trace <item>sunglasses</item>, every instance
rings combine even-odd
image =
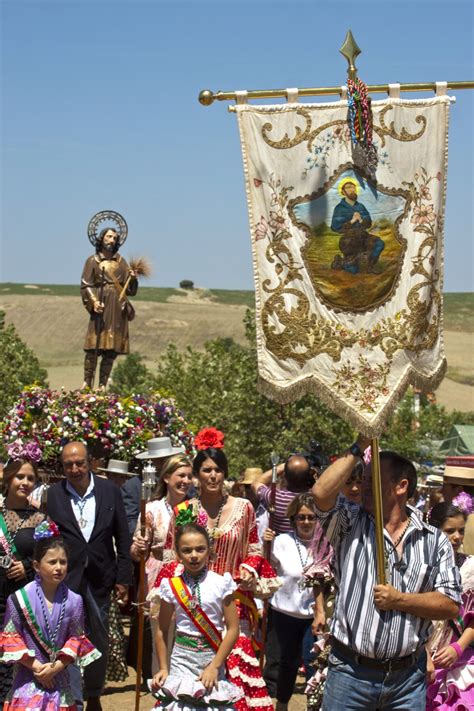
[[[317,517],[315,514],[303,515],[304,514],[299,514],[295,516],[295,520],[301,522],[307,521],[312,522],[316,521]]]

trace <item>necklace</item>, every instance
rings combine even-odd
[[[207,530],[212,542],[213,542],[215,538],[219,537],[218,530],[219,525],[223,510],[227,502],[228,498],[227,496],[223,496],[221,505],[217,514],[214,524],[212,528],[206,525]],[[201,502],[200,500],[200,507],[203,508]]]
[[[83,513],[85,507],[87,503],[87,500],[82,500],[82,501],[78,499],[76,502],[77,506],[79,509],[80,516],[79,517],[78,522],[81,529],[85,528],[88,522],[84,517]]]
[[[57,623],[54,632],[51,628],[49,614],[46,609],[44,594],[39,583],[37,582],[36,592],[40,602],[47,634],[52,651],[50,654],[50,661],[53,665],[57,658],[58,650],[56,646],[56,641],[64,616],[66,608],[67,587],[61,583],[62,593],[61,607]],[[51,615],[54,608],[54,602],[51,612]]]
[[[410,518],[408,518],[406,523],[401,533],[398,537],[395,542],[392,542],[392,550],[396,550],[398,546],[402,540],[407,530],[410,523]]]
[[[203,581],[207,573],[207,569],[205,568],[195,577],[190,575],[185,571],[182,576],[185,583],[191,591],[192,599],[189,604],[189,607],[193,613],[198,607],[202,607],[201,592],[200,585]]]
[[[302,575],[306,566],[311,556],[311,551],[308,545],[306,549],[306,557],[304,561],[301,548],[306,546],[302,546],[300,540],[294,531],[292,534],[294,539],[300,561],[302,571]],[[297,586],[301,593],[306,587],[306,581],[303,575],[298,581]]]
[[[384,556],[385,560],[386,576],[388,582],[391,578],[389,560],[391,555],[397,548],[401,542],[409,527],[410,523],[410,517],[408,517],[407,521],[401,533],[397,538],[395,542],[391,541],[390,543],[391,547],[390,550],[387,550],[386,542],[384,536]]]

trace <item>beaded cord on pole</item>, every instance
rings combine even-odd
[[[363,143],[368,147],[372,147],[372,136],[373,130],[372,114],[370,104],[370,100],[367,90],[367,86],[359,77],[354,80],[350,79],[347,80],[348,96],[349,120],[349,125],[351,133],[351,138],[354,144]]]

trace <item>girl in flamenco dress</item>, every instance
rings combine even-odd
[[[257,647],[258,612],[255,603],[255,597],[263,599],[270,597],[282,585],[272,567],[262,556],[253,506],[248,500],[227,495],[223,484],[228,475],[228,461],[222,449],[224,434],[214,428],[206,428],[197,434],[194,445],[198,452],[193,462],[193,474],[197,479],[200,493],[199,498],[181,503],[175,509],[171,521],[164,553],[164,565],[148,598],[152,603],[162,579],[176,574],[180,569],[173,546],[175,527],[190,521],[196,521],[207,529],[211,542],[209,569],[220,575],[229,573],[238,586],[235,595],[240,624],[240,634],[227,660],[227,678],[244,691],[244,697],[235,703],[237,711],[273,711],[273,705],[261,673],[255,651]]]
[[[153,678],[151,687],[158,700],[154,708],[165,708],[171,711],[193,711],[199,709],[230,711],[236,708],[235,704],[244,694],[238,687],[226,680],[224,664],[239,635],[239,622],[234,597],[236,585],[228,572],[221,576],[207,569],[211,541],[206,529],[194,523],[189,523],[176,529],[175,545],[177,556],[183,568],[181,575],[163,579],[158,589],[158,594],[161,600],[156,641],[160,669]],[[175,640],[170,665],[167,643],[170,624],[174,614],[176,618]]]
[[[467,556],[459,551],[464,537],[466,515],[460,509],[445,502],[434,505],[429,514],[429,523],[445,533],[453,546],[456,562],[460,570],[462,585],[462,602],[459,617],[455,620],[438,621],[434,623],[435,628],[428,645],[434,667],[432,674],[432,681],[427,690],[427,711],[468,711],[474,709],[474,556]]]
[[[78,711],[71,690],[67,668],[71,664],[76,663],[82,668],[96,660],[100,655],[83,633],[84,622],[82,597],[70,591],[63,581],[67,572],[67,553],[64,542],[54,522],[43,521],[35,530],[35,547],[33,557],[33,565],[36,572],[35,579],[8,597],[4,628],[0,635],[0,660],[15,665],[13,685],[3,706],[3,711]]]

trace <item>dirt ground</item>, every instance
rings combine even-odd
[[[123,683],[112,683],[108,686],[102,699],[102,703],[103,711],[128,711],[135,708],[135,674],[133,669],[129,668],[130,674],[129,678]],[[289,711],[303,711],[306,707],[306,697],[301,693],[295,693],[289,704]],[[150,693],[142,691],[140,695],[140,711],[149,711],[153,708],[154,700]],[[297,684],[297,691],[302,691],[304,687],[304,680],[299,678]]]

